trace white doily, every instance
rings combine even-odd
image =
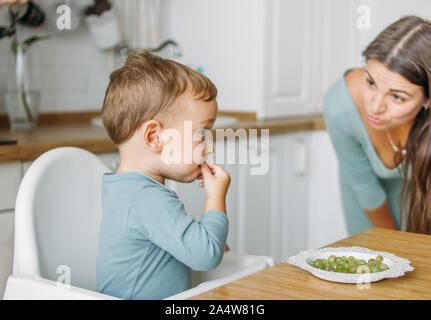
[[[304,251],[287,259],[287,262],[311,273],[316,277],[330,281],[344,283],[354,283],[356,284],[374,282],[387,278],[394,278],[402,276],[408,271],[412,271],[415,269],[410,265],[410,261],[387,252],[371,250],[367,248],[354,246],[356,247],[338,247],[332,248],[330,247],[321,249]],[[367,261],[370,259],[375,259],[379,254],[384,258],[383,262],[389,266],[389,269],[385,271],[374,273],[357,274],[343,273],[323,270],[310,266],[307,261],[319,258],[323,258],[327,259],[330,255],[341,256],[352,256],[358,259],[363,259]]]

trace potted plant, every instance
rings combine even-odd
[[[24,40],[19,40],[18,33],[17,24],[20,23],[33,26],[43,23],[44,18],[39,15],[35,21],[35,15],[31,15],[33,20],[26,18],[27,12],[30,5],[33,11],[39,9],[29,0],[26,10],[12,5],[8,6],[10,26],[0,26],[0,38],[11,38],[11,50],[15,59],[15,81],[16,89],[6,93],[5,97],[6,105],[10,123],[13,130],[16,129],[33,128],[37,123],[39,108],[40,96],[40,92],[29,90],[27,80],[27,70],[25,62],[25,55],[31,45],[41,40],[48,38],[50,36],[32,36]]]
[[[86,23],[97,47],[103,50],[110,49],[122,41],[119,28],[118,19],[112,7],[111,1],[107,0],[95,0],[92,6],[89,6],[85,11]]]

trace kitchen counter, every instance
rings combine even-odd
[[[7,139],[17,140],[17,144],[9,145],[0,145],[0,162],[20,160],[33,160],[45,152],[53,148],[67,146],[72,146],[82,148],[94,153],[101,153],[118,151],[117,146],[109,139],[105,130],[102,126],[93,124],[91,120],[100,115],[97,111],[93,112],[54,114],[41,114],[39,120],[39,124],[37,128],[25,131],[11,131],[7,124],[7,119],[0,119],[0,140]],[[238,120],[219,126],[215,128],[250,129],[269,129],[270,135],[291,132],[311,130],[325,130],[322,114],[291,117],[263,120],[256,120],[255,113],[230,112],[220,111],[218,115],[226,117],[234,117]]]

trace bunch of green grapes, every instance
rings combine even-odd
[[[345,257],[347,256],[337,257],[332,255],[325,259],[317,259],[308,261],[308,264],[313,267],[328,271],[338,272],[343,273],[374,273],[388,270],[389,269],[388,265],[383,263],[383,257],[379,255],[374,259],[369,259],[368,262],[362,259],[357,259],[353,256]]]

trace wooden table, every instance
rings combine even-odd
[[[200,300],[212,299],[221,300],[228,299],[251,300],[278,299],[431,299],[431,236],[376,228],[372,228],[332,244],[327,247],[357,246],[366,247],[373,250],[386,251],[409,260],[414,268],[414,272],[408,272],[402,277],[391,279],[387,279],[369,284],[369,289],[361,289],[355,284],[344,284],[325,281],[315,277],[306,271],[287,263],[282,263],[202,294],[192,298]]]

